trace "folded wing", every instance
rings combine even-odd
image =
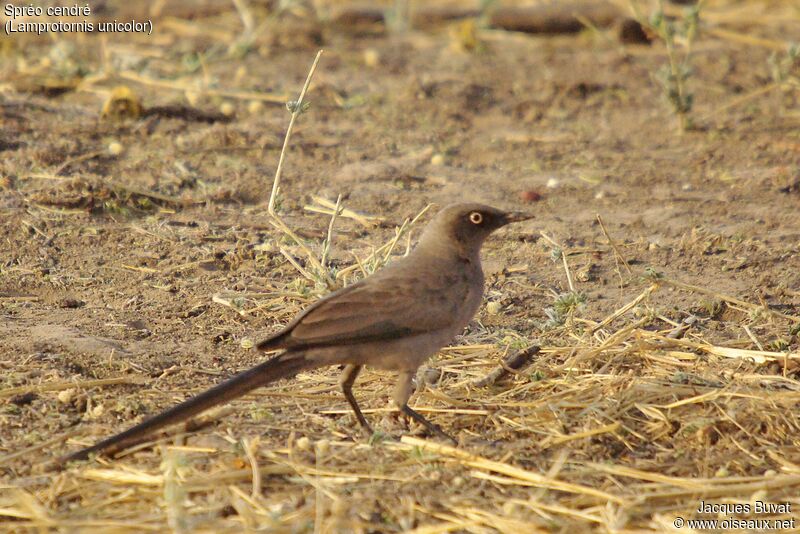
[[[409,336],[439,330],[452,325],[452,315],[463,301],[457,288],[412,276],[377,277],[373,276],[334,293],[313,305],[302,313],[282,331],[260,342],[257,346],[260,350],[297,349],[345,344],[349,345]]]

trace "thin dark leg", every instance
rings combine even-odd
[[[400,373],[395,389],[393,397],[394,402],[401,412],[424,426],[430,432],[437,436],[448,440],[457,445],[457,441],[452,437],[441,430],[441,428],[429,421],[420,414],[409,407],[407,402],[410,398],[412,390],[412,383],[414,372],[410,370]]]
[[[352,392],[352,387],[363,366],[350,364],[346,366],[340,378],[340,384],[344,395],[352,409],[359,423],[364,431],[370,436],[375,433],[363,415],[357,402]]]
[[[430,432],[441,438],[451,441],[455,445],[459,444],[454,438],[446,433],[437,425],[429,421],[420,414],[412,409],[406,404],[400,407],[401,412],[408,416],[417,422],[421,424]]]

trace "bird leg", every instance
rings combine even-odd
[[[447,440],[456,445],[459,444],[454,438],[446,433],[437,425],[429,421],[420,414],[408,406],[408,401],[411,394],[413,373],[408,372],[404,372],[400,374],[394,393],[393,399],[401,412],[415,421],[423,425],[431,433],[439,437]]]
[[[359,406],[352,392],[352,387],[356,379],[362,368],[361,365],[347,364],[339,379],[342,391],[363,430],[370,436],[374,435],[374,431],[363,415]]]

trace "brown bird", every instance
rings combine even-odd
[[[337,364],[346,365],[340,379],[342,391],[362,428],[371,435],[373,431],[360,409],[351,388],[364,365],[395,371],[400,375],[392,397],[400,411],[423,425],[434,434],[455,441],[438,427],[408,406],[414,376],[418,367],[464,329],[479,307],[484,289],[484,279],[480,259],[480,249],[485,239],[495,230],[509,223],[529,219],[531,215],[515,212],[506,212],[480,204],[453,204],[441,210],[427,226],[413,251],[371,275],[321,299],[302,312],[282,330],[258,343],[257,348],[263,351],[284,350],[280,354],[174,407],[152,417],[131,428],[66,457],[62,462],[83,459],[96,452],[116,452],[165,426],[181,422],[209,408],[229,401],[276,380],[292,377],[300,371]]]

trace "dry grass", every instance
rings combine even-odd
[[[400,441],[353,442],[356,434],[330,372],[309,373],[236,403],[239,414],[271,412],[266,428],[258,420],[227,420],[198,446],[157,445],[113,461],[99,459],[58,474],[48,473],[10,481],[1,492],[0,512],[13,530],[54,526],[124,531],[161,530],[167,522],[174,531],[232,531],[261,528],[279,531],[314,529],[321,532],[366,531],[376,527],[426,532],[551,529],[554,525],[615,530],[629,524],[660,531],[676,516],[693,517],[700,500],[733,503],[754,501],[787,502],[799,507],[800,459],[798,453],[800,382],[793,378],[800,355],[721,346],[705,341],[703,327],[693,327],[681,338],[672,337],[675,327],[659,319],[653,301],[669,282],[646,287],[626,310],[600,322],[578,320],[556,336],[563,344],[542,346],[542,356],[529,369],[487,389],[469,385],[495,367],[501,349],[466,338],[435,363],[441,378],[415,397],[416,408],[431,415],[462,440],[459,449],[407,435]],[[386,376],[368,372],[358,386],[358,395],[369,407],[385,403]],[[277,442],[268,428],[292,428],[288,443]],[[397,421],[384,419],[380,427],[398,435]],[[390,415],[389,408],[365,410],[370,416]],[[769,318],[777,331],[787,326],[783,318]],[[320,409],[330,402],[343,408],[330,411]],[[638,313],[645,321],[630,319]]]

